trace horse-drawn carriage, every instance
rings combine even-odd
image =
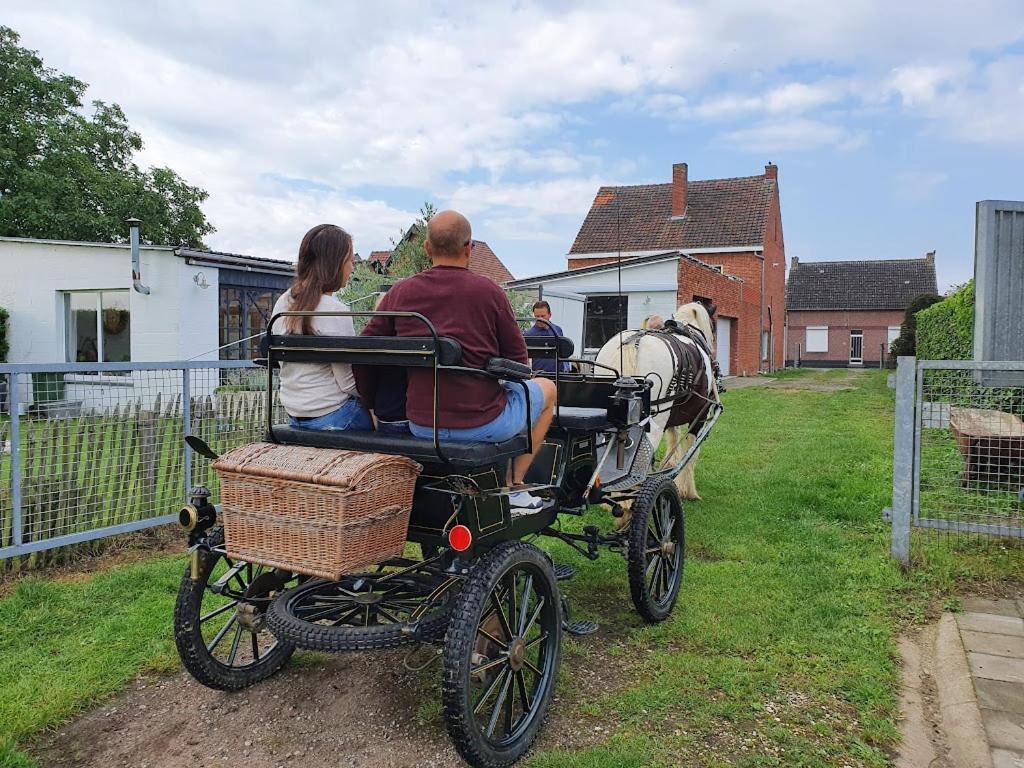
[[[297,648],[335,652],[433,644],[442,646],[444,719],[456,748],[472,766],[508,766],[530,747],[544,720],[557,681],[562,633],[586,634],[597,629],[592,622],[573,620],[558,583],[575,575],[573,566],[557,565],[534,543],[540,536],[556,537],[590,560],[604,547],[624,554],[633,604],[648,623],[667,619],[678,597],[684,569],[684,511],[674,478],[687,466],[721,410],[716,391],[693,430],[696,437],[684,455],[659,468],[647,433],[658,416],[660,386],[596,362],[573,359],[572,341],[561,337],[532,337],[527,339],[530,357],[554,359],[558,402],[552,426],[526,478],[530,492],[548,500],[540,511],[511,508],[505,474],[510,460],[533,450],[528,432],[501,443],[460,443],[440,439],[436,425],[431,439],[366,432],[314,432],[274,423],[274,369],[280,363],[327,362],[429,369],[433,376],[435,412],[440,388],[457,385],[460,376],[484,376],[523,384],[532,374],[528,366],[493,358],[485,371],[463,367],[459,343],[438,335],[426,317],[392,312],[423,321],[423,337],[332,337],[267,334],[267,442],[407,458],[423,466],[415,481],[406,539],[402,554],[338,578],[315,578],[280,563],[240,557],[224,535],[222,513],[203,488],[193,489],[191,503],[182,510],[181,522],[189,532],[191,563],[183,578],[175,612],[176,643],[184,665],[197,680],[215,689],[237,690],[275,674]],[[582,516],[595,503],[630,522],[608,531],[592,525],[560,526],[562,516]],[[192,447],[214,458],[208,447],[192,439]],[[574,360],[574,370],[562,371],[564,360]]]

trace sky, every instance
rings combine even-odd
[[[13,27],[47,64],[89,83],[87,98],[119,103],[145,142],[139,165],[169,166],[210,195],[203,209],[218,231],[206,239],[213,249],[292,260],[303,233],[316,222],[336,222],[353,233],[360,254],[387,247],[425,202],[460,210],[518,278],[560,269],[599,185],[669,182],[674,162],[688,162],[690,180],[761,174],[767,162],[778,164],[786,255],[803,261],[919,257],[936,250],[940,290],[964,282],[973,274],[975,202],[985,199],[1024,199],[1024,3],[1020,0],[904,0],[632,2],[397,3],[235,2],[0,1],[0,23]]]

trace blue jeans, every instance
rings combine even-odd
[[[374,429],[369,414],[358,398],[353,396],[348,398],[342,406],[335,410],[319,417],[307,418],[294,417],[289,415],[289,426],[302,429],[322,431],[342,431],[351,430],[366,431]]]
[[[453,429],[439,427],[437,431],[440,439],[461,442],[487,442],[494,443],[503,442],[527,430],[526,412],[526,398],[522,387],[519,383],[503,382],[507,401],[504,411],[491,422],[476,427]],[[544,396],[539,384],[532,380],[527,382],[530,395],[530,427],[537,423],[544,404]],[[433,426],[421,426],[410,421],[409,428],[413,435],[422,438],[433,439]]]

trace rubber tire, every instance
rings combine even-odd
[[[481,559],[467,578],[451,619],[444,645],[442,693],[446,726],[455,747],[466,762],[474,768],[504,768],[518,761],[531,746],[544,722],[556,686],[560,660],[563,615],[559,589],[549,557],[532,544],[520,541],[509,541],[497,546]],[[511,748],[499,751],[490,746],[474,726],[470,710],[470,667],[477,636],[478,622],[490,593],[497,582],[513,564],[527,560],[534,563],[541,569],[553,591],[555,612],[554,675],[540,705],[542,709],[527,731]]]
[[[422,618],[419,636],[403,633],[401,624],[378,625],[367,627],[326,626],[296,618],[291,611],[291,604],[307,592],[323,586],[325,580],[312,580],[283,593],[272,602],[266,616],[267,626],[275,636],[302,649],[329,652],[358,651],[395,648],[420,642],[428,642],[442,638],[447,629],[451,612],[450,608]]]
[[[191,579],[191,568],[187,566],[179,588],[174,614],[175,641],[183,666],[199,682],[211,689],[229,691],[242,689],[264,680],[278,671],[294,653],[295,647],[279,640],[277,646],[254,665],[239,668],[226,666],[208,653],[197,618],[201,615],[202,601],[210,575],[221,555],[203,551],[200,555],[200,578],[196,580]],[[208,537],[212,546],[223,546],[223,531],[218,526]]]
[[[645,482],[632,506],[632,517],[628,534],[627,557],[627,568],[631,597],[639,615],[649,623],[658,623],[668,618],[672,611],[678,598],[685,569],[685,512],[677,489],[672,478],[649,478]],[[676,545],[682,552],[679,577],[672,586],[671,600],[665,606],[658,606],[646,588],[645,565],[646,540],[649,518],[657,499],[665,492],[670,494],[679,513],[679,525],[676,531]]]

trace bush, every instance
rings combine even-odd
[[[8,334],[8,327],[9,313],[0,306],[0,363],[7,362],[7,356],[9,351]]]
[[[934,304],[917,314],[917,354],[921,359],[938,360],[956,360],[971,359],[973,354],[974,306],[974,288],[973,281],[969,281],[942,301]]]
[[[916,316],[918,312],[942,300],[939,296],[932,294],[922,294],[912,300],[905,311],[905,318],[901,326],[900,336],[891,343],[890,353],[894,359],[900,356],[912,356],[916,354]]]

